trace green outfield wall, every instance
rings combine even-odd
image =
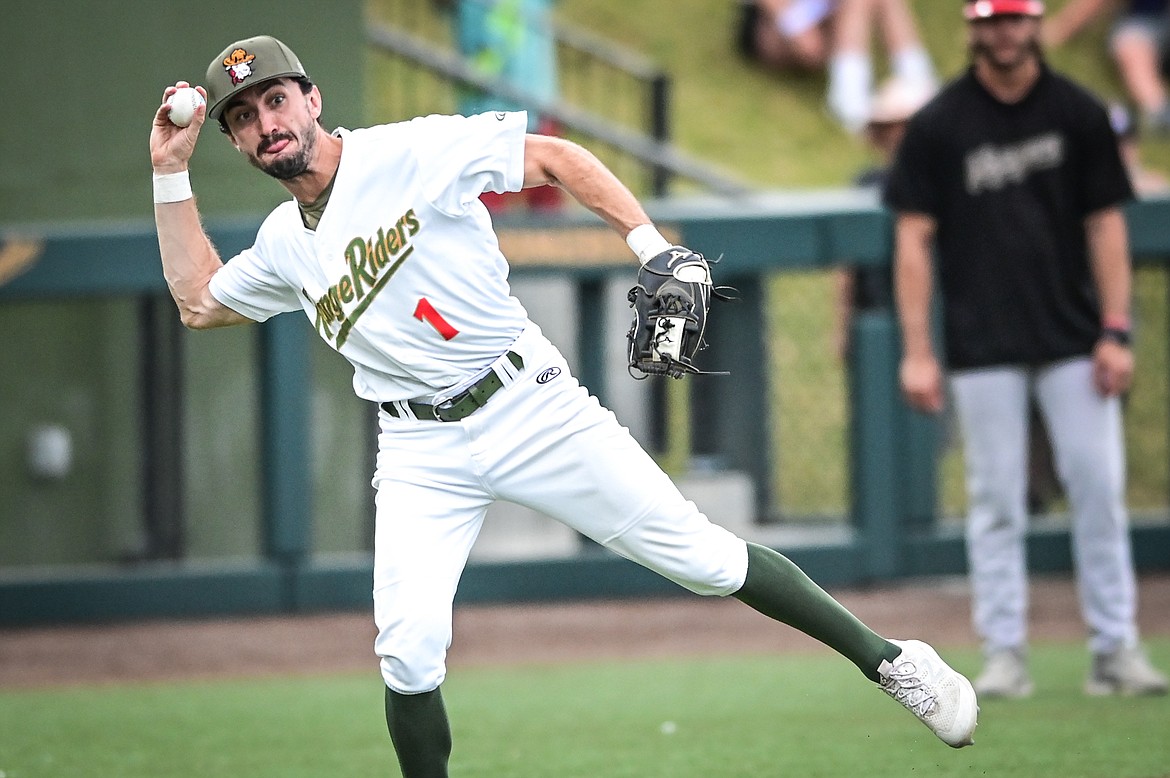
[[[47,229],[34,236],[38,254],[29,269],[0,287],[0,359],[8,368],[0,379],[0,472],[0,623],[169,615],[296,611],[365,606],[370,598],[372,408],[352,397],[347,366],[319,344],[303,316],[283,315],[263,325],[208,334],[179,330],[163,285],[151,223],[143,221]],[[760,523],[771,521],[768,481],[774,458],[785,443],[765,434],[773,408],[768,389],[765,279],[844,264],[889,263],[889,218],[877,205],[856,192],[807,192],[725,200],[682,198],[649,203],[654,219],[697,250],[722,256],[718,279],[740,286],[743,301],[720,311],[712,368],[728,368],[737,379],[708,385],[709,406],[718,409],[716,451],[725,466],[752,475]],[[848,448],[850,497],[838,522],[823,532],[781,534],[775,544],[824,585],[851,585],[914,576],[959,574],[965,567],[959,527],[938,511],[937,461],[920,439],[938,431],[906,412],[895,386],[898,346],[892,311],[870,312],[855,323],[853,426]],[[666,594],[682,590],[607,552],[585,546],[566,558],[471,564],[459,592],[462,602]],[[520,233],[544,235],[563,256],[541,260],[540,251],[515,256],[513,278],[571,278],[588,305],[603,278],[630,276],[629,260],[564,262],[590,252],[585,236],[605,230],[592,216],[575,214],[538,220],[500,221],[505,241]],[[1146,200],[1128,208],[1136,257],[1143,268],[1164,269],[1170,254],[1170,200]],[[29,467],[29,431],[55,425],[71,432],[74,468],[62,478],[36,476]],[[1140,570],[1170,569],[1170,518],[1163,507],[1134,517],[1135,557]],[[1035,525],[1029,537],[1030,564],[1037,572],[1070,570],[1067,522]],[[208,232],[226,255],[248,245],[258,223],[208,219]],[[603,400],[613,388],[596,352],[582,349],[578,373]],[[590,340],[605,342],[625,337],[613,330],[590,332]],[[1145,334],[1167,349],[1167,331]],[[162,548],[143,547],[146,536],[162,538]],[[6,251],[16,237],[0,228]]]

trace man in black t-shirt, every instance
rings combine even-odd
[[[1027,666],[1026,469],[1029,397],[1034,396],[1048,424],[1059,473],[1070,501],[1075,558],[1093,662],[1085,688],[1090,694],[1167,692],[1167,679],[1150,665],[1137,641],[1135,580],[1124,500],[1124,453],[1119,395],[1129,387],[1134,365],[1129,341],[1131,268],[1122,204],[1133,195],[1104,106],[1082,88],[1046,67],[1038,41],[1043,5],[1039,0],[964,0],[973,65],[913,117],[887,180],[883,199],[896,212],[895,291],[904,342],[901,381],[906,400],[917,409],[937,413],[944,405],[943,373],[930,334],[930,299],[936,270],[944,317],[945,359],[964,442],[969,504],[966,533],[975,625],[988,660],[974,687],[981,696],[1022,697],[1033,691]]]

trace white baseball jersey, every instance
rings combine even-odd
[[[259,322],[279,313],[301,309],[308,315],[319,335],[353,364],[355,394],[373,401],[400,400],[431,396],[470,377],[502,354],[530,321],[520,302],[510,295],[507,263],[500,251],[487,210],[477,198],[485,191],[518,191],[522,188],[526,114],[498,112],[472,116],[433,116],[352,131],[338,130],[344,146],[330,199],[316,230],[305,228],[295,199],[278,206],[262,224],[254,245],[230,260],[211,280],[210,291],[220,303]]]
[[[295,200],[282,204],[263,222],[254,245],[230,260],[211,280],[211,293],[222,303],[255,321],[302,308],[320,336],[353,364],[355,392],[378,403],[431,397],[474,377],[511,349],[523,358],[523,372],[500,377],[503,385],[482,408],[454,423],[379,413],[373,598],[383,676],[388,688],[404,693],[426,692],[442,683],[451,635],[451,607],[459,578],[490,503],[500,498],[538,510],[697,593],[726,595],[738,590],[746,579],[747,547],[743,540],[713,524],[673,484],[614,417],[570,374],[569,365],[509,293],[506,263],[479,195],[487,190],[516,191],[522,187],[526,117],[524,113],[490,113],[472,117],[440,116],[346,132],[334,187],[316,231],[305,229]]]

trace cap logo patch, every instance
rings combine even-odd
[[[254,74],[251,65],[256,55],[248,53],[244,48],[234,49],[222,62],[230,78],[233,85],[239,85],[247,78]]]

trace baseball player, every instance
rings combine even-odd
[[[952,747],[970,744],[978,712],[971,684],[921,641],[889,641],[869,630],[779,553],[746,542],[712,523],[686,499],[628,433],[572,376],[564,359],[508,292],[508,270],[479,194],[555,183],[617,230],[646,267],[707,267],[700,256],[665,241],[630,192],[590,152],[567,140],[527,134],[523,112],[429,117],[364,129],[327,131],[320,122],[324,99],[293,52],[279,40],[262,35],[232,43],[211,62],[205,78],[207,103],[185,129],[170,123],[165,98],[187,82],[166,88],[151,131],[156,223],[164,274],[185,326],[197,330],[266,320],[279,313],[301,310],[323,340],[353,364],[356,395],[379,404],[373,599],[388,729],[406,778],[446,776],[452,738],[441,694],[456,586],[490,502],[500,498],[534,508],[698,594],[736,597],[764,614],[802,630],[840,652]],[[263,221],[253,245],[224,264],[202,229],[187,169],[204,121],[209,116],[250,164],[278,180],[292,196]],[[673,273],[680,284],[704,282],[698,273]]]
[[[1029,396],[1035,396],[1048,426],[1057,469],[1071,506],[1074,555],[1093,660],[1085,688],[1089,694],[1166,693],[1167,679],[1152,667],[1137,643],[1135,580],[1124,502],[1125,481],[1120,396],[1130,385],[1134,361],[1130,346],[1130,262],[1122,203],[1133,196],[1105,109],[1091,94],[1046,66],[1038,43],[1044,5],[1037,0],[968,0],[964,5],[973,65],[913,117],[887,182],[885,199],[896,213],[895,286],[904,343],[900,383],[911,406],[936,413],[943,405],[943,377],[929,329],[934,249],[937,245],[939,287],[944,304],[945,353],[953,396],[964,439],[969,508],[966,534],[975,627],[985,646],[986,666],[974,685],[980,696],[1024,697],[1034,689],[1027,665],[1026,474]]]

